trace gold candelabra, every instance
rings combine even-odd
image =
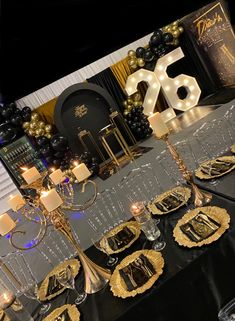
[[[27,209],[21,210],[21,212],[28,220],[33,221],[39,224],[40,228],[38,233],[34,240],[34,242],[31,246],[26,248],[18,245],[14,240],[14,236],[17,234],[26,234],[26,231],[15,230],[11,232],[10,241],[12,246],[20,250],[28,250],[29,248],[36,247],[44,238],[46,234],[47,228],[50,221],[56,230],[57,230],[67,237],[67,238],[75,248],[84,270],[85,280],[85,292],[89,294],[95,293],[103,288],[109,280],[111,274],[109,270],[103,268],[96,264],[88,258],[82,250],[80,246],[76,241],[72,231],[71,226],[68,219],[59,207],[49,212],[42,205],[40,201],[40,193],[46,188],[42,185],[47,174],[44,172],[41,177],[34,182],[26,185],[22,185],[21,188],[26,189],[32,189],[36,190],[36,195],[35,199],[31,199],[28,195],[26,198],[30,199],[29,203],[33,207],[38,209],[37,213],[39,219],[37,220],[32,219],[27,212]],[[94,203],[97,195],[97,187],[95,183],[90,180],[86,180],[83,184],[84,192],[86,184],[92,183],[95,189],[94,195],[90,201],[86,205],[87,207]]]
[[[166,143],[171,155],[175,161],[178,167],[181,172],[183,177],[186,181],[186,182],[190,184],[192,188],[194,196],[194,206],[199,207],[209,203],[210,202],[212,198],[212,194],[211,193],[200,190],[198,186],[195,183],[193,179],[193,173],[189,171],[184,163],[183,159],[181,158],[176,149],[170,141],[169,138],[169,133],[168,133],[159,138],[162,139]]]

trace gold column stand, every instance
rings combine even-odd
[[[183,178],[187,181],[186,182],[190,184],[192,188],[194,196],[194,203],[195,207],[199,207],[203,206],[207,204],[211,201],[212,197],[211,193],[200,190],[198,186],[195,183],[193,179],[193,173],[189,171],[184,163],[183,159],[181,158],[176,149],[169,140],[169,134],[163,135],[160,139],[164,140],[169,150],[171,155],[175,161],[178,166],[179,169],[182,173]]]

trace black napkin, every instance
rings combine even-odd
[[[194,242],[199,242],[207,238],[216,232],[221,225],[216,221],[214,220],[209,216],[201,211],[198,214],[186,223],[180,226],[180,228],[184,234],[186,234],[189,239]]]
[[[47,292],[46,296],[48,296],[57,292],[64,287],[58,282],[58,281],[55,276],[56,275],[53,275],[49,277],[48,283]]]
[[[121,248],[130,243],[130,242],[135,236],[135,234],[127,227],[125,227],[116,234],[112,236],[107,238],[108,243],[110,247],[113,251],[115,251]]]
[[[149,261],[147,257],[142,254],[138,258],[141,259],[143,266],[147,268],[149,270],[150,274],[147,273],[146,270],[136,263],[136,260],[132,262],[124,268],[119,270],[119,272],[125,283],[128,291],[131,291],[141,286],[147,282],[151,277],[152,275],[156,274],[156,272],[150,261]]]
[[[208,167],[206,167],[202,165],[201,167],[201,171],[206,174],[211,175],[209,176],[219,175],[229,170],[234,164],[229,162],[225,162],[220,160],[217,160],[216,162],[212,164],[208,164]]]
[[[55,318],[56,321],[59,320],[68,321],[72,321],[72,319],[70,317],[67,309],[65,309],[60,315]]]
[[[155,205],[161,212],[165,212],[173,209],[179,206],[182,202],[182,200],[175,195],[171,195],[171,194],[169,195],[160,202],[162,203],[155,203]],[[163,204],[164,206],[161,205]]]

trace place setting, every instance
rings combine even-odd
[[[189,211],[179,220],[175,227],[173,231],[173,235],[175,240],[179,245],[191,248],[194,247],[199,247],[210,244],[220,238],[229,227],[230,220],[230,216],[226,209],[215,206],[206,206],[204,207],[199,207]]]

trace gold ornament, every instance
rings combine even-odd
[[[52,125],[48,124],[45,126],[45,130],[48,134],[49,133],[52,131]]]
[[[40,117],[38,113],[34,112],[33,112],[31,116],[31,121],[34,120],[32,121],[36,121],[40,119]]]
[[[134,50],[129,50],[128,52],[128,56],[131,57],[136,57],[136,54]]]
[[[30,122],[30,126],[29,124],[30,129],[35,130],[38,126],[38,122],[37,121],[34,121]]]
[[[45,126],[45,122],[41,121],[38,122],[38,127],[40,128],[44,128]]]
[[[137,63],[139,67],[143,67],[145,65],[145,61],[141,58],[138,58],[137,61]]]
[[[24,122],[22,126],[24,129],[28,129],[30,125],[30,123],[28,122]]]

